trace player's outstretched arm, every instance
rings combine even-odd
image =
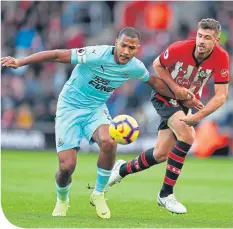
[[[183,121],[186,123],[186,124],[191,126],[196,124],[196,123],[200,121],[205,117],[209,115],[215,111],[225,103],[227,97],[228,91],[228,84],[215,84],[215,94],[213,98],[206,104],[204,108],[203,108],[193,115],[191,115],[191,114],[180,120]]]
[[[24,58],[17,59],[10,56],[1,58],[1,65],[7,67],[17,68],[22,66],[34,63],[42,62],[47,61],[65,63],[70,63],[71,61],[71,50],[51,50],[47,51],[39,52]]]
[[[189,90],[176,84],[172,78],[170,73],[167,69],[162,66],[160,62],[159,57],[158,57],[154,60],[153,65],[153,67],[159,78],[160,78],[167,84],[170,89],[174,92],[176,99],[182,100],[186,100],[194,97],[194,94]]]

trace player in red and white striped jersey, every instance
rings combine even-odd
[[[229,57],[226,51],[218,45],[220,39],[221,27],[220,23],[213,19],[208,18],[199,22],[196,40],[188,40],[176,42],[172,44],[154,61],[153,66],[158,76],[165,81],[172,91],[176,91],[178,87],[182,86],[190,90],[194,93],[195,97],[188,101],[180,101],[173,98],[166,97],[154,92],[152,96],[152,102],[157,112],[161,117],[161,123],[159,127],[158,140],[155,148],[149,149],[143,152],[136,158],[128,162],[120,160],[115,163],[109,182],[110,187],[127,175],[141,171],[167,160],[167,166],[163,184],[157,198],[158,204],[175,213],[187,213],[186,207],[177,200],[173,192],[173,188],[180,174],[185,158],[193,143],[195,138],[195,134],[194,125],[223,105],[227,97],[229,76]],[[188,108],[199,103],[197,101],[201,96],[203,87],[210,78],[214,78],[214,83],[215,94],[211,100],[203,107],[199,106],[199,111],[194,114],[188,113]]]

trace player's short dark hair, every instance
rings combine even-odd
[[[118,36],[118,40],[119,39],[123,36],[121,35],[125,35],[132,38],[136,38],[140,41],[141,40],[141,36],[139,32],[139,31],[132,27],[126,27],[124,28],[120,31],[120,32]]]
[[[206,18],[208,19],[202,19],[198,24],[198,29],[200,28],[204,29],[208,29],[215,30],[217,38],[219,35],[220,37],[221,31],[221,27],[220,23],[216,20],[211,18]]]

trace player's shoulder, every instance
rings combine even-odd
[[[136,57],[133,57],[132,60],[133,63],[138,65],[142,65],[144,63]]]
[[[145,67],[144,63],[140,60],[138,58],[134,57],[133,59],[132,57],[131,64],[136,68],[140,68],[144,69]]]
[[[226,57],[224,58],[229,58],[229,55],[226,50],[219,45],[217,44],[214,48],[214,53],[216,58],[221,58],[219,59]]]
[[[143,81],[144,82],[148,81],[149,77],[149,73],[143,62],[139,59],[135,57],[134,56],[128,64],[129,64],[128,66],[128,70],[129,70],[131,74],[130,78],[137,78]]]
[[[113,48],[113,46],[107,45],[96,45],[94,46],[89,46],[90,49],[92,49],[92,52],[97,54],[101,54],[106,53],[108,54],[112,52]]]
[[[194,40],[181,40],[183,41],[178,41],[174,42],[169,46],[172,48],[176,48],[174,49],[178,48],[181,48],[186,49],[191,48],[193,49],[195,45],[196,41]]]

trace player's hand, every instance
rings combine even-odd
[[[193,126],[200,121],[194,113],[194,115],[190,112],[188,112],[187,116],[183,118],[180,118],[180,121],[186,122],[184,123],[190,126]]]
[[[174,93],[177,100],[186,100],[191,99],[195,97],[193,93],[188,89],[184,87],[178,87],[180,88],[176,91]]]
[[[200,101],[194,97],[195,98],[193,98],[189,100],[182,101],[182,103],[185,107],[190,108],[194,107],[199,110],[202,110],[200,109],[204,108],[204,106],[201,101]]]
[[[1,65],[4,67],[10,67],[16,69],[19,67],[20,67],[19,62],[19,60],[14,58],[10,56],[6,57],[2,57],[1,60]]]

